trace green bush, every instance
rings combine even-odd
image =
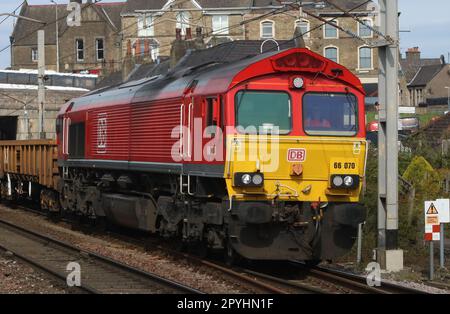
[[[423,211],[424,201],[430,199],[435,199],[441,196],[441,179],[439,173],[433,167],[424,157],[415,154],[423,150],[411,150],[411,153],[399,153],[399,171],[404,179],[412,184],[415,190],[415,195],[404,189],[400,190],[404,193],[399,193],[399,247],[405,250],[405,261],[413,264],[426,254],[423,246],[424,216]],[[377,247],[377,216],[378,194],[378,153],[376,149],[369,149],[368,156],[366,173],[365,192],[362,196],[361,201],[365,206],[367,210],[367,219],[364,227],[363,240],[363,258],[365,263],[372,258],[372,250]],[[434,157],[433,161],[438,165],[442,165],[443,159],[436,158],[435,151],[428,153]]]

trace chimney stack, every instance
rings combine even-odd
[[[123,61],[122,70],[122,82],[125,82],[128,78],[130,74],[134,68],[135,65],[134,60],[132,56],[131,40],[127,40],[127,51],[126,56]]]
[[[196,50],[205,49],[206,47],[204,40],[203,41],[202,27],[197,27],[196,30],[196,36],[194,42],[194,47],[192,47]]]
[[[199,38],[202,39],[202,27],[197,27],[196,30],[196,38],[199,39]]]
[[[421,53],[419,49],[419,47],[412,47],[414,48],[409,48],[406,53],[406,59],[409,64],[419,64],[420,62]]]
[[[297,25],[294,32],[294,37],[295,47],[300,48],[305,48],[306,46],[303,37],[301,27],[298,25]]]
[[[174,68],[180,59],[186,54],[187,50],[187,46],[186,41],[182,40],[181,29],[177,28],[176,31],[176,37],[175,41],[173,41],[170,54],[170,68]]]

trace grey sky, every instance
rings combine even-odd
[[[401,30],[407,30],[411,33],[401,32],[401,48],[403,53],[408,47],[419,46],[424,57],[437,57],[442,54],[446,56],[450,53],[450,35],[449,31],[450,27],[450,0],[431,0],[427,1],[419,0],[399,0],[400,10],[402,13],[400,22],[401,24]],[[0,50],[9,45],[9,36],[12,31],[12,18],[8,18],[4,23],[0,24]],[[21,4],[23,0],[2,0],[0,3],[0,13],[7,12],[9,13]],[[7,49],[0,53],[0,68],[4,68],[10,65],[10,51]],[[28,0],[29,4],[50,4],[50,0]],[[104,0],[104,2],[117,2],[122,0]],[[61,3],[67,3],[69,0],[60,0]]]

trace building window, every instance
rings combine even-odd
[[[263,21],[261,24],[261,38],[265,39],[269,39],[274,38],[274,22],[270,21]]]
[[[359,35],[360,37],[369,38],[373,36],[372,30],[368,27],[372,27],[372,20],[368,19],[365,19],[361,21],[364,23],[358,23],[358,29]]]
[[[97,61],[101,61],[104,60],[104,39],[100,38],[98,38],[95,40],[96,46],[96,57]]]
[[[326,47],[324,50],[324,56],[329,59],[337,63],[339,62],[338,53],[338,48],[336,47]]]
[[[359,69],[371,69],[373,68],[372,55],[372,49],[368,47],[360,47],[359,50]]]
[[[143,37],[154,36],[153,17],[152,15],[140,15],[138,18],[138,35],[139,37]]]
[[[338,38],[338,29],[334,26],[327,23],[324,27],[324,38],[332,39],[334,38]],[[333,21],[330,20],[329,22],[337,26],[338,25],[338,21],[335,20]]]
[[[212,24],[213,34],[222,34],[226,35],[229,34],[229,29],[228,31],[229,23],[228,16],[226,15],[214,15],[212,18]]]
[[[37,62],[38,60],[38,49],[36,48],[32,48],[31,51],[31,58],[33,62]]]
[[[189,12],[186,12],[182,11],[177,14],[176,19],[177,20],[176,27],[177,29],[181,29],[181,33],[182,35],[186,35],[186,29],[190,27],[190,16]]]
[[[295,23],[295,28],[297,28],[299,27],[302,34],[304,38],[309,38],[310,36],[310,22],[307,20],[301,19],[303,20],[297,20]]]
[[[84,61],[84,40],[82,39],[76,39],[76,49],[77,61]]]

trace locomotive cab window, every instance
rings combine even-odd
[[[349,136],[355,136],[357,133],[357,98],[352,94],[322,93],[308,93],[303,96],[303,124],[305,133],[309,135]]]
[[[264,91],[256,91],[242,90],[237,93],[235,99],[236,127],[240,133],[251,134],[289,134],[292,127],[292,115],[290,94],[284,92]]]

